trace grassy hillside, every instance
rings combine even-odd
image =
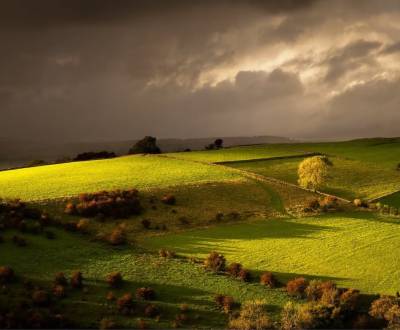
[[[106,275],[114,271],[120,271],[126,281],[122,288],[113,291],[118,297],[127,292],[135,292],[136,288],[145,286],[153,288],[157,295],[153,302],[161,309],[162,316],[159,323],[155,323],[154,319],[146,319],[152,327],[169,328],[179,310],[181,304],[188,304],[190,310],[188,323],[203,327],[225,327],[226,317],[217,309],[214,299],[215,293],[228,294],[234,297],[237,302],[252,299],[265,299],[271,311],[276,318],[279,310],[289,298],[281,291],[268,289],[257,284],[250,285],[225,277],[205,272],[200,266],[181,259],[166,259],[132,248],[117,249],[99,244],[88,242],[86,238],[56,230],[56,239],[48,240],[42,236],[24,235],[28,242],[27,247],[17,247],[11,243],[12,232],[8,232],[0,250],[1,265],[10,265],[18,275],[24,275],[31,280],[40,282],[44,288],[49,288],[56,272],[62,271],[67,275],[78,269],[83,272],[86,291],[70,291],[63,301],[63,314],[78,323],[81,328],[98,328],[98,322],[104,317],[111,317],[118,320],[119,326],[136,328],[139,317],[144,318],[141,314],[124,317],[114,313],[106,303],[106,295],[110,290],[105,281]],[[0,302],[8,297],[2,290],[0,294]]]
[[[346,287],[354,287],[370,293],[384,293],[393,294],[399,289],[398,284],[400,280],[400,261],[397,253],[391,253],[400,249],[400,242],[399,221],[381,220],[372,214],[362,212],[360,213],[329,215],[318,217],[298,219],[282,219],[262,221],[255,223],[222,226],[201,231],[196,230],[178,234],[173,234],[145,240],[144,245],[151,249],[169,248],[185,255],[191,255],[203,257],[211,251],[215,250],[226,255],[229,261],[241,262],[244,266],[257,271],[269,270],[278,273],[282,281],[294,277],[298,274],[303,274],[310,278],[314,277],[331,279]]]
[[[20,198],[24,200],[34,200],[58,198],[68,196],[73,196],[83,192],[92,192],[102,190],[124,189],[131,188],[143,189],[211,182],[217,182],[241,180],[241,177],[237,174],[215,166],[211,166],[164,157],[139,155],[137,156],[129,156],[112,159],[82,162],[76,162],[6,171],[0,172],[0,197],[15,198]]]
[[[217,150],[203,151],[199,151],[176,153],[170,153],[166,156],[175,157],[182,159],[194,161],[199,161],[213,163],[217,162],[236,161],[253,159],[278,157],[296,155],[300,155],[305,152],[301,150],[297,150],[290,145],[280,144],[271,144],[267,145],[260,145],[236,147]]]

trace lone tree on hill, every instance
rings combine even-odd
[[[298,178],[299,176],[298,182],[300,186],[305,188],[310,189],[316,190],[323,186],[326,180],[328,173],[328,164],[323,158],[319,156],[307,158],[300,163],[298,170]]]
[[[129,151],[129,154],[139,154],[144,153],[153,154],[157,154],[161,153],[161,149],[157,146],[156,142],[156,138],[151,136],[147,136],[137,142]]]
[[[220,138],[219,138],[215,140],[214,143],[215,147],[218,149],[223,147],[223,140]]]

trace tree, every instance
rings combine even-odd
[[[151,136],[147,136],[137,142],[129,151],[129,154],[139,154],[144,153],[153,154],[157,154],[161,153],[161,149],[157,146],[156,142],[156,138]]]
[[[220,138],[219,138],[215,140],[214,143],[215,147],[218,149],[223,147],[223,140]]]
[[[300,163],[298,170],[298,177],[299,177],[298,181],[299,185],[305,188],[315,190],[319,188],[324,184],[327,177],[328,171],[328,167],[327,162],[323,160],[320,156],[313,157],[307,158]]]

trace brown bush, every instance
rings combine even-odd
[[[251,280],[251,273],[247,270],[243,268],[239,271],[238,278],[241,280],[245,282],[250,282]]]
[[[360,207],[366,207],[364,208],[368,207],[368,203],[360,199],[354,199],[353,204],[355,205],[353,206]]]
[[[165,258],[174,258],[176,255],[174,251],[164,249],[160,249],[159,252],[159,256]]]
[[[357,309],[360,297],[360,293],[359,290],[351,289],[349,289],[345,291],[340,295],[340,304],[342,308],[348,311],[354,311]]]
[[[114,288],[118,288],[122,286],[123,280],[122,276],[120,272],[113,272],[109,274],[108,274],[106,278],[106,282],[108,283],[110,287]]]
[[[117,300],[116,299],[116,298],[115,294],[111,291],[109,291],[106,296],[106,300],[109,302]]]
[[[329,281],[325,281],[325,282],[318,280],[311,280],[305,291],[306,296],[309,301],[317,301],[321,299],[324,293],[324,292],[328,291],[332,289],[336,289],[336,285],[333,282]]]
[[[152,304],[148,304],[145,308],[144,310],[144,314],[146,317],[150,317],[152,318],[158,316],[160,314],[160,310],[159,309],[156,305]]]
[[[399,300],[392,296],[382,295],[381,297],[373,301],[370,307],[369,314],[370,315],[378,319],[383,319],[385,318],[385,314],[394,306],[399,304]]]
[[[32,300],[35,305],[42,306],[46,306],[50,303],[50,299],[48,294],[46,291],[42,290],[35,290],[32,294]]]
[[[54,279],[54,284],[59,285],[65,286],[68,285],[68,281],[63,272],[57,272]]]
[[[230,263],[226,270],[228,274],[235,278],[239,276],[240,271],[243,269],[242,265],[239,263]]]
[[[64,298],[66,294],[65,289],[65,287],[61,285],[54,285],[52,291],[54,296],[58,298]]]
[[[12,282],[15,278],[15,274],[13,270],[13,269],[7,266],[0,266],[0,283],[2,283],[3,284]]]
[[[211,252],[204,261],[204,267],[208,270],[210,270],[216,272],[220,272],[225,270],[226,261],[224,256],[220,254],[217,252]]]
[[[235,305],[234,299],[232,297],[220,294],[217,294],[214,299],[217,305],[221,308],[223,312],[227,314],[231,312],[233,309]]]
[[[394,305],[385,313],[384,317],[385,319],[388,323],[388,328],[391,329],[400,329],[400,306],[398,305]]]
[[[83,276],[81,272],[79,271],[75,271],[72,275],[70,281],[72,289],[73,288],[82,288],[83,286]]]
[[[81,219],[80,219],[76,226],[77,230],[83,233],[88,233],[90,224],[90,220],[88,219],[83,219],[85,218]]]
[[[127,315],[131,314],[134,308],[134,304],[133,297],[131,293],[127,293],[125,294],[117,300],[117,305],[119,312],[125,315]]]
[[[340,302],[340,290],[334,287],[330,288],[328,288],[324,290],[323,289],[322,295],[320,299],[320,303],[323,305],[328,306],[339,306]]]
[[[142,209],[138,196],[138,191],[134,189],[122,191],[118,190],[114,191],[105,191],[89,194],[82,194],[77,203],[69,202],[66,206],[65,213],[73,215],[80,215],[86,217],[95,217],[98,215],[115,218],[126,218],[132,215],[139,214]]]
[[[154,290],[152,288],[146,287],[141,287],[143,288],[138,288],[136,291],[136,297],[137,299],[146,300],[154,300],[156,295]]]
[[[275,277],[271,272],[264,272],[260,277],[260,284],[265,285],[271,288],[275,288],[278,284],[278,282]]]
[[[189,305],[185,303],[183,304],[181,304],[180,307],[180,311],[184,313],[189,311]]]
[[[126,230],[124,226],[119,225],[112,231],[109,237],[109,242],[113,245],[121,245],[126,244],[127,240],[126,234]]]
[[[298,306],[296,305],[291,301],[287,302],[282,310],[281,317],[281,327],[279,327],[283,330],[292,330],[299,329],[298,314]]]
[[[259,330],[266,329],[273,329],[273,323],[264,310],[264,306],[262,301],[251,301],[243,304],[240,311],[238,318],[232,318],[229,322],[229,329],[244,330],[248,330],[255,329]]]
[[[298,309],[296,317],[296,329],[326,329],[331,327],[333,322],[332,315],[332,307],[325,306],[320,304],[312,303],[306,303],[308,304],[301,305]]]
[[[318,199],[313,199],[308,201],[307,202],[306,207],[307,207],[313,210],[316,210],[320,208],[320,203]]]
[[[170,194],[166,195],[161,198],[161,200],[164,204],[171,205],[175,205],[176,203],[176,199],[174,195]]]
[[[99,329],[101,330],[105,330],[116,329],[117,327],[115,321],[109,318],[102,318],[99,324]]]
[[[303,277],[299,277],[289,281],[286,286],[286,291],[287,291],[289,295],[294,296],[301,298],[305,297],[305,291],[308,285],[308,281]]]

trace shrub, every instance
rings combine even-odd
[[[299,185],[305,188],[316,190],[322,186],[327,178],[328,166],[324,160],[319,156],[310,157],[303,160],[300,164],[298,170],[298,174],[299,178],[298,181]]]
[[[35,290],[32,294],[32,300],[34,304],[40,306],[44,306],[48,305],[50,301],[49,296],[47,292],[43,290]]]
[[[80,271],[76,271],[72,274],[70,282],[72,288],[82,288],[83,284],[83,276],[81,272]]]
[[[275,277],[271,272],[264,272],[260,277],[260,284],[265,285],[271,288],[275,288],[278,284],[278,282]]]
[[[144,315],[147,317],[155,317],[159,315],[160,314],[160,310],[159,309],[156,305],[152,304],[150,304],[146,306],[144,310]]]
[[[109,291],[106,296],[106,300],[109,302],[117,300],[116,299],[116,297],[112,291]]]
[[[326,211],[334,209],[336,209],[338,206],[339,205],[338,200],[336,197],[332,196],[325,196],[323,200],[320,203],[321,207]]]
[[[100,159],[104,159],[115,158],[116,156],[117,155],[113,152],[102,151],[98,152],[85,152],[77,155],[73,160],[74,161],[83,161]]]
[[[332,307],[325,306],[320,304],[312,303],[307,303],[298,307],[296,318],[295,316],[296,322],[296,329],[326,329],[331,327],[333,322],[332,315]]]
[[[87,233],[90,225],[90,220],[88,219],[80,219],[76,226],[77,230],[83,233]]]
[[[385,313],[384,317],[387,322],[388,320],[388,328],[391,329],[400,329],[400,306],[398,305],[394,305]]]
[[[325,282],[317,280],[311,280],[305,291],[308,300],[311,301],[317,301],[321,299],[324,293],[333,289],[336,289],[336,285],[333,282],[329,281],[325,281]]]
[[[239,274],[243,267],[242,266],[240,263],[231,263],[227,268],[227,270],[228,274],[235,278],[239,276]]]
[[[160,249],[159,252],[159,256],[165,258],[174,258],[176,255],[174,251],[164,249]]]
[[[99,325],[99,329],[102,330],[116,329],[117,327],[115,321],[109,318],[102,318]]]
[[[143,154],[141,153],[148,154],[157,154],[161,153],[161,151],[159,147],[158,147],[156,143],[157,139],[151,136],[147,136],[142,139],[136,142],[136,144],[129,150],[129,154]]]
[[[298,319],[298,306],[296,305],[291,301],[287,302],[289,303],[286,303],[282,311],[281,316],[281,329],[284,330],[294,330],[299,328],[298,325],[299,324]]]
[[[113,272],[109,274],[108,274],[106,278],[106,282],[108,283],[110,287],[114,288],[118,288],[122,286],[123,280],[122,276],[120,272]]]
[[[59,272],[55,274],[54,284],[58,285],[65,286],[68,284],[67,278],[65,276],[63,272]]]
[[[156,295],[155,296],[155,292],[152,288],[146,287],[141,287],[143,288],[138,288],[136,291],[136,297],[137,299],[146,300],[154,300]]]
[[[224,256],[216,252],[211,252],[207,257],[204,262],[205,269],[216,272],[220,272],[225,270],[226,261]]]
[[[13,270],[13,269],[7,266],[0,266],[0,283],[2,283],[3,284],[12,282],[15,278],[15,274]]]
[[[52,291],[54,296],[58,298],[64,298],[66,294],[65,289],[65,287],[61,285],[54,285]]]
[[[121,245],[126,244],[127,240],[125,227],[120,225],[119,225],[112,231],[109,238],[109,242],[113,245]]]
[[[65,213],[72,215],[79,215],[85,217],[101,217],[124,218],[141,213],[142,208],[139,199],[137,190],[133,189],[129,190],[103,191],[90,194],[81,194],[79,200],[76,202],[69,202],[66,206]]]
[[[125,294],[117,300],[117,305],[118,309],[121,314],[127,315],[131,314],[134,308],[134,304],[133,297],[131,293],[127,293]]]
[[[305,206],[313,210],[316,210],[320,208],[320,203],[318,199],[312,199],[307,202],[307,206]]]
[[[340,304],[342,308],[348,311],[355,311],[357,308],[359,301],[360,297],[360,293],[359,290],[351,289],[349,289],[345,291],[340,295]]]
[[[360,199],[354,199],[353,204],[355,205],[353,206],[360,207],[368,207],[368,204]]]
[[[263,302],[257,300],[244,303],[237,318],[232,318],[229,322],[229,329],[245,330],[258,329],[256,330],[269,329],[273,329],[273,324],[271,320],[265,312]]]
[[[323,291],[320,299],[320,303],[326,306],[338,306],[340,303],[340,291],[335,287],[331,287],[333,288],[328,288]]]
[[[235,304],[234,300],[232,297],[224,295],[219,294],[217,295],[216,295],[214,299],[217,305],[221,308],[223,312],[227,314],[231,312]]]
[[[289,295],[294,296],[296,296],[300,298],[303,298],[305,294],[305,291],[308,285],[308,281],[303,277],[299,277],[289,281],[286,286],[286,289]]]
[[[369,315],[378,319],[383,319],[385,318],[385,314],[394,306],[399,304],[399,300],[392,296],[382,295],[381,297],[373,301],[370,307],[369,311]]]
[[[163,196],[161,200],[164,204],[171,205],[175,205],[176,203],[176,199],[174,195],[170,194]]]
[[[238,278],[241,280],[245,282],[250,282],[251,280],[251,274],[248,270],[244,269],[242,269],[239,271]]]

